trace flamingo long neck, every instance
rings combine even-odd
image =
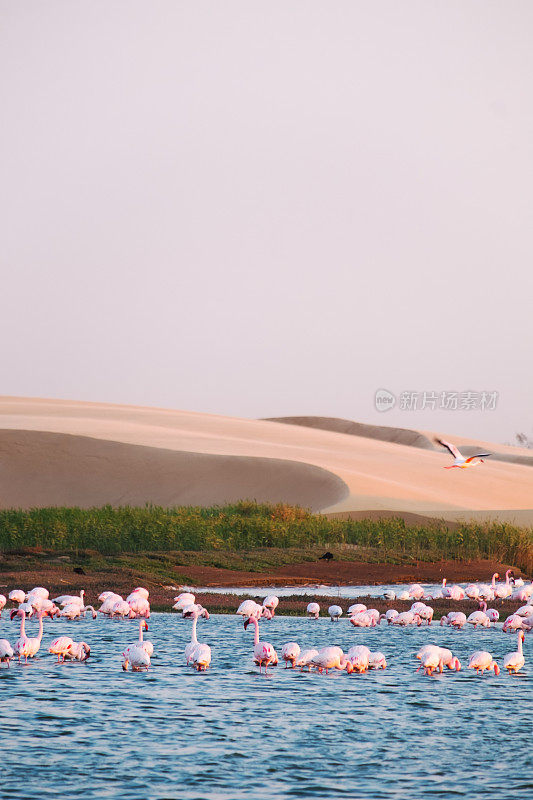
[[[254,618],[253,621],[254,626],[255,630],[254,639],[254,645],[258,644],[259,642],[259,625],[258,620]]]
[[[446,584],[446,578],[443,578],[442,583],[442,588],[445,588]]]
[[[517,649],[519,654],[522,655],[523,655],[522,646],[522,639],[521,632],[519,632],[518,635],[518,645]]]
[[[505,585],[508,586],[509,586],[510,582],[510,574],[511,570],[507,570],[505,576]]]
[[[20,636],[21,638],[25,637],[25,620],[26,612],[22,610],[22,616],[20,630]]]
[[[143,621],[141,618],[139,625],[139,642],[143,643],[143,632],[144,628]]]
[[[492,582],[491,584],[493,590],[495,587],[495,583],[497,576],[498,578],[498,573],[494,573],[492,577]]]
[[[482,601],[480,604],[480,609],[485,613],[487,610],[487,605],[485,601]]]
[[[193,618],[192,628],[191,641],[192,643],[196,644],[198,643],[196,631],[197,625],[198,614],[195,614]]]

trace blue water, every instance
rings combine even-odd
[[[474,649],[489,649],[501,664],[505,653],[516,649],[516,635],[504,635],[500,628],[456,631],[438,627],[354,629],[346,620],[332,624],[328,619],[280,618],[261,624],[261,637],[280,649],[286,641],[297,640],[302,647],[364,643],[385,653],[390,667],[363,675],[302,673],[279,666],[261,677],[251,659],[254,628],[244,631],[240,617],[220,615],[198,625],[198,639],[213,646],[213,667],[200,675],[184,664],[183,649],[190,637],[190,621],[166,614],[152,614],[147,636],[156,646],[149,673],[124,673],[121,669],[121,650],[137,638],[138,622],[102,620],[47,621],[40,654],[26,667],[0,665],[0,797],[4,798],[53,797],[182,799],[253,800],[261,798],[335,797],[383,799],[472,797],[481,792],[492,798],[532,798],[533,792],[531,734],[533,636],[525,636],[526,665],[521,676],[477,677],[473,671],[448,672],[430,679],[416,672],[415,651],[426,642],[449,646],[465,665]],[[55,665],[55,657],[46,653],[49,641],[62,633],[92,645],[89,662]],[[0,637],[15,641],[19,626],[4,615],[0,621]],[[32,620],[27,626],[30,636],[37,626]]]

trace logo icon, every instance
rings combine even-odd
[[[375,406],[378,411],[383,412],[390,410],[393,408],[396,402],[396,398],[394,394],[384,389],[378,389],[375,394]]]

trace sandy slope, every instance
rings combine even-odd
[[[530,509],[533,505],[533,471],[528,466],[492,461],[470,470],[443,470],[450,458],[442,453],[360,436],[262,420],[250,420],[180,411],[79,402],[5,397],[0,399],[0,428],[22,431],[41,431],[181,452],[281,460],[313,465],[333,473],[347,485],[348,491],[343,500],[318,498],[315,506],[328,511],[379,509],[405,511],[432,516],[456,517],[458,512],[469,516],[469,511],[504,511],[511,520],[513,509]],[[25,480],[22,469],[17,497],[26,499],[28,504],[43,482],[34,469],[31,481]],[[300,481],[307,479],[296,472],[284,481],[284,491],[303,491]],[[6,450],[2,472],[5,477],[11,455]],[[242,479],[236,472],[236,482],[243,481],[249,466],[243,461]],[[210,487],[207,474],[202,480],[204,487]],[[9,504],[9,497],[3,497],[4,504]],[[211,502],[206,489],[206,503]],[[530,455],[526,449],[521,455]],[[493,449],[506,450],[500,446]]]

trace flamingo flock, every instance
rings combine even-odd
[[[144,639],[150,616],[149,591],[138,586],[124,599],[113,591],[102,592],[99,597],[101,605],[97,611],[85,602],[83,589],[78,595],[62,595],[51,599],[45,587],[35,587],[29,593],[14,589],[7,597],[0,595],[0,615],[9,600],[13,606],[10,615],[11,619],[20,618],[20,634],[13,647],[7,639],[0,639],[0,662],[8,664],[15,658],[24,665],[40,651],[46,619],[78,620],[89,612],[94,620],[98,613],[111,619],[137,619],[139,623],[139,636],[122,651],[122,670],[136,672],[149,670],[154,650],[153,643]],[[503,657],[503,668],[510,674],[517,674],[525,665],[523,646],[526,632],[533,630],[532,584],[522,584],[513,590],[513,576],[509,569],[504,583],[497,584],[498,573],[493,574],[491,584],[470,584],[465,589],[442,581],[442,591],[449,599],[460,600],[466,597],[479,599],[480,608],[467,617],[462,611],[451,611],[441,618],[440,624],[460,630],[466,626],[488,628],[497,623],[500,614],[497,610],[487,608],[487,600],[503,599],[520,591],[525,604],[503,622],[502,631],[517,633],[517,649]],[[296,640],[281,645],[280,653],[286,669],[315,670],[320,674],[335,671],[361,674],[373,669],[386,669],[388,660],[381,651],[372,651],[366,645],[356,644],[345,652],[335,643],[324,647],[302,649]],[[387,610],[384,614],[359,602],[347,607],[347,621],[355,628],[376,628],[382,623],[402,627],[432,625],[434,610],[422,600],[429,600],[420,584],[412,584],[408,590],[408,597],[415,600],[408,611]],[[241,602],[235,614],[243,618],[244,630],[251,626],[254,632],[252,660],[265,674],[280,661],[274,644],[260,637],[260,624],[272,621],[280,599],[274,595],[268,595],[261,604],[249,599]],[[211,667],[212,654],[210,645],[197,639],[197,624],[199,619],[210,620],[208,610],[197,602],[194,593],[185,591],[174,598],[173,610],[181,612],[182,619],[192,621],[190,642],[185,647],[185,663],[199,672],[204,672]],[[448,670],[457,672],[461,670],[461,663],[451,650],[435,644],[426,644],[415,656],[421,662],[416,671],[422,670],[427,677]],[[91,647],[84,641],[77,642],[65,635],[54,638],[49,644],[48,652],[57,656],[57,662],[74,661],[86,662],[91,655]],[[485,671],[498,675],[501,668],[488,651],[478,649],[469,657],[468,668],[483,676]],[[330,605],[326,611],[332,622],[339,623],[344,613],[341,605]],[[320,617],[320,605],[314,601],[307,605],[306,614],[312,621]],[[36,636],[28,636],[25,623],[34,617],[39,621]]]

